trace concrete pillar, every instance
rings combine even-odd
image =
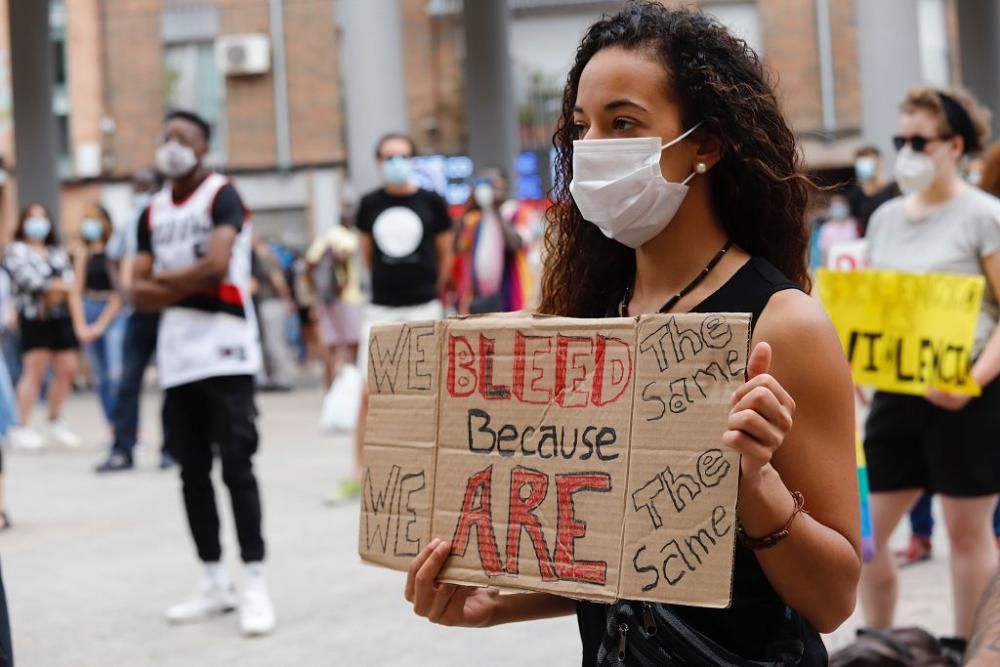
[[[508,37],[510,12],[507,0],[467,0],[464,4],[463,18],[465,41],[464,95],[469,154],[477,168],[489,165],[503,166],[508,172],[512,189],[516,186],[514,164],[518,146],[516,130],[516,114]]]
[[[399,0],[334,0],[340,29],[340,62],[350,174],[354,191],[360,195],[378,186],[381,180],[376,168],[374,156],[375,144],[380,136],[391,131],[406,132],[408,124]]]
[[[8,16],[10,29],[11,69],[15,142],[17,194],[19,209],[34,201],[43,202],[50,210],[55,224],[59,222],[60,187],[57,162],[56,121],[53,111],[54,57],[50,42],[49,3],[38,1],[28,2],[13,0],[8,3]]]
[[[855,0],[862,102],[862,133],[865,142],[878,146],[882,152],[884,168],[891,169],[894,153],[890,138],[898,131],[898,106],[908,89],[922,82],[917,1],[911,0]]]
[[[955,3],[958,17],[961,73],[963,85],[985,105],[993,111],[992,125],[994,141],[1000,136],[1000,70],[997,65],[1000,61],[1000,3],[996,0],[963,0]]]

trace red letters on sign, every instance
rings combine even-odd
[[[627,343],[617,338],[608,338],[598,334],[596,342],[594,378],[592,392],[592,401],[594,405],[599,407],[617,401],[625,391],[632,373],[632,360],[631,351]]]
[[[539,358],[551,353],[551,338],[547,336],[526,336],[519,331],[515,335],[514,360],[514,374],[513,391],[516,398],[523,403],[548,404],[552,397],[552,387],[539,387],[539,381],[545,378],[545,368],[540,363]]]
[[[484,572],[491,577],[505,573],[519,575],[520,541],[522,530],[527,532],[539,565],[539,574],[543,581],[564,580],[603,585],[607,584],[607,561],[576,560],[574,543],[587,535],[587,523],[576,516],[573,496],[582,491],[611,492],[611,476],[606,473],[572,473],[556,475],[557,507],[556,544],[551,558],[546,542],[540,507],[547,497],[549,478],[545,473],[521,466],[516,467],[511,471],[505,569],[501,564],[494,532],[491,503],[492,465],[469,477],[452,544],[452,555],[465,556],[474,527],[478,543],[479,557]]]
[[[586,362],[590,360],[593,353],[593,340],[589,337],[576,337],[564,336],[560,334],[557,338],[556,366],[555,383],[556,402],[563,407],[586,407],[588,398],[587,391],[581,389],[589,374]],[[594,363],[591,361],[591,370]]]
[[[560,579],[592,583],[602,585],[606,583],[607,565],[606,561],[576,561],[575,556],[575,540],[586,535],[586,523],[575,516],[573,501],[573,494],[586,490],[607,492],[611,490],[611,479],[608,473],[586,473],[584,474],[556,474],[556,480],[558,507],[558,520],[555,553],[556,569]]]
[[[491,504],[492,465],[469,478],[460,516],[452,542],[451,553],[463,556],[467,549],[473,525],[477,530],[478,549],[482,566],[485,572],[493,577],[503,572],[493,528]]]
[[[507,572],[513,574],[519,573],[518,561],[520,550],[520,540],[523,527],[527,531],[539,563],[541,578],[547,581],[557,579],[549,556],[540,520],[534,512],[546,497],[549,483],[548,476],[539,471],[519,466],[514,468],[511,475],[510,498],[507,540]],[[522,492],[528,489],[527,498],[522,498]]]
[[[568,336],[560,334],[546,336],[528,335],[514,331],[512,363],[498,366],[497,359],[507,360],[510,353],[503,346],[503,341],[480,334],[478,347],[461,335],[449,334],[448,347],[447,390],[453,398],[467,398],[478,392],[487,400],[515,400],[525,403],[546,405],[554,401],[563,408],[584,408],[590,405],[599,407],[619,401],[625,394],[633,378],[632,347],[623,340],[598,334],[593,336]],[[498,358],[497,345],[503,349]]]
[[[496,340],[480,334],[480,391],[483,397],[488,400],[509,399],[511,392],[508,386],[493,383],[494,360]]]
[[[448,347],[449,351],[449,360],[447,378],[447,389],[452,397],[467,397],[472,395],[476,389],[475,353],[472,346],[464,336],[449,335]]]

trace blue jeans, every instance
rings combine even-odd
[[[118,389],[122,373],[123,353],[123,342],[126,317],[118,316],[111,323],[100,338],[86,345],[85,349],[94,378],[104,414],[110,425],[114,423]],[[87,324],[94,324],[107,306],[107,300],[84,299],[84,313]]]
[[[139,404],[144,373],[155,353],[159,320],[159,313],[135,313],[129,315],[125,326],[124,341],[124,353],[121,378],[118,388],[114,424],[114,442],[113,449],[130,457],[137,441],[139,420]]]

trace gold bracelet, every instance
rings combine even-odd
[[[768,535],[758,538],[751,537],[747,534],[741,521],[737,519],[737,536],[742,544],[752,550],[761,550],[768,549],[776,545],[788,537],[792,525],[795,519],[800,513],[809,513],[804,510],[804,498],[802,494],[796,490],[791,493],[795,506],[791,515],[782,528]]]

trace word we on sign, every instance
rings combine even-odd
[[[923,396],[931,387],[955,393],[979,396],[980,390],[970,375],[975,330],[985,287],[984,277],[937,274],[910,274],[898,272],[869,270],[844,272],[820,270],[818,277],[818,294],[835,326],[851,365],[855,383],[885,391]]]
[[[722,607],[730,604],[739,456],[722,445],[732,392],[744,382],[749,340],[748,314],[684,314],[586,320],[524,315],[493,316],[378,326],[371,333],[369,367],[370,410],[365,447],[359,550],[364,560],[403,570],[434,535],[451,541],[452,551],[441,575],[442,581],[544,591],[582,599],[607,600],[622,598]]]

